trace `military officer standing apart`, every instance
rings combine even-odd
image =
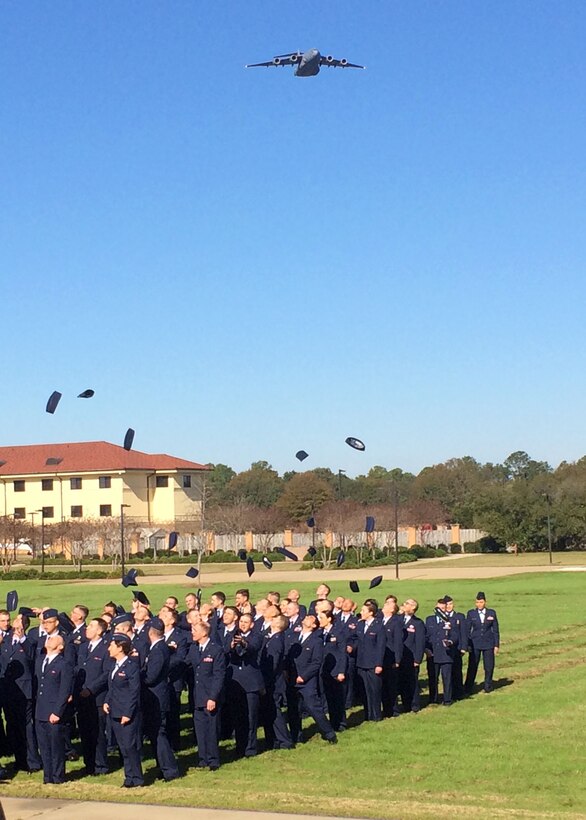
[[[35,715],[37,737],[42,761],[45,784],[62,784],[65,779],[65,747],[64,718],[68,702],[72,693],[74,672],[72,666],[63,656],[65,645],[64,637],[57,635],[53,635],[45,641],[45,654],[37,659],[36,673],[38,686]],[[48,610],[52,617],[57,618],[57,610]]]
[[[467,634],[469,645],[469,659],[465,685],[466,693],[472,693],[481,655],[483,660],[484,676],[483,688],[485,693],[491,692],[493,687],[493,676],[495,664],[495,657],[499,651],[500,639],[498,619],[495,610],[486,607],[486,600],[484,592],[477,592],[475,607],[467,612]]]
[[[115,738],[123,759],[125,777],[122,786],[126,788],[136,788],[144,785],[141,761],[141,745],[139,712],[140,704],[141,684],[140,669],[137,662],[129,658],[132,648],[129,636],[114,632],[108,646],[108,653],[114,664],[108,675],[108,691],[103,708],[106,714],[110,715]]]
[[[208,768],[213,771],[217,770],[220,764],[219,751],[219,724],[218,717],[223,696],[226,670],[226,656],[222,647],[210,641],[210,626],[203,621],[192,625],[192,636],[194,641],[188,652],[187,661],[193,668],[194,725],[198,748],[198,768]]]

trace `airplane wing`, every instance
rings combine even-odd
[[[269,61],[252,64],[248,64],[244,67],[275,67],[291,65],[292,64],[290,60],[291,57],[300,57],[299,52],[295,52],[286,54],[282,55],[276,55],[273,59]]]
[[[332,57],[328,56],[321,56],[320,61],[320,65],[330,67],[356,68],[361,69],[365,69],[366,67],[362,65],[354,64],[349,62],[345,59],[336,59]]]

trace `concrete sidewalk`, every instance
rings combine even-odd
[[[162,816],[167,820],[318,820],[312,816],[283,813],[223,810],[200,808],[191,808],[122,803],[90,802],[53,799],[34,799],[2,797],[0,800],[6,820],[28,820],[28,818],[43,818],[49,820],[102,820],[109,817],[124,817],[124,820],[160,820]],[[343,820],[333,817],[328,820]]]

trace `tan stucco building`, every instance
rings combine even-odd
[[[204,465],[164,454],[149,454],[124,448],[104,441],[91,442],[0,447],[0,516],[13,516],[23,519],[41,511],[47,525],[74,518],[102,518],[120,515],[121,505],[128,505],[124,510],[126,517],[154,524],[160,522],[197,521],[201,519],[203,478],[209,469]]]

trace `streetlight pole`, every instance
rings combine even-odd
[[[37,511],[31,511],[29,514],[31,518],[31,529],[32,527],[31,538],[32,545],[33,561],[36,557],[36,547],[34,537],[34,517],[39,513],[38,509]]]
[[[551,497],[548,491],[547,493],[546,491],[545,496],[547,504],[547,523],[548,543],[549,559],[549,563],[551,566],[553,562],[552,549],[552,543],[551,520]]]
[[[342,495],[342,477],[346,471],[342,469],[338,469],[338,493],[339,509],[340,545],[342,550],[345,550],[345,537],[342,531],[342,511],[341,507]]]
[[[125,554],[124,531],[124,509],[129,507],[130,505],[121,503],[120,508],[120,528],[121,550],[121,579],[123,580],[125,576]]]

